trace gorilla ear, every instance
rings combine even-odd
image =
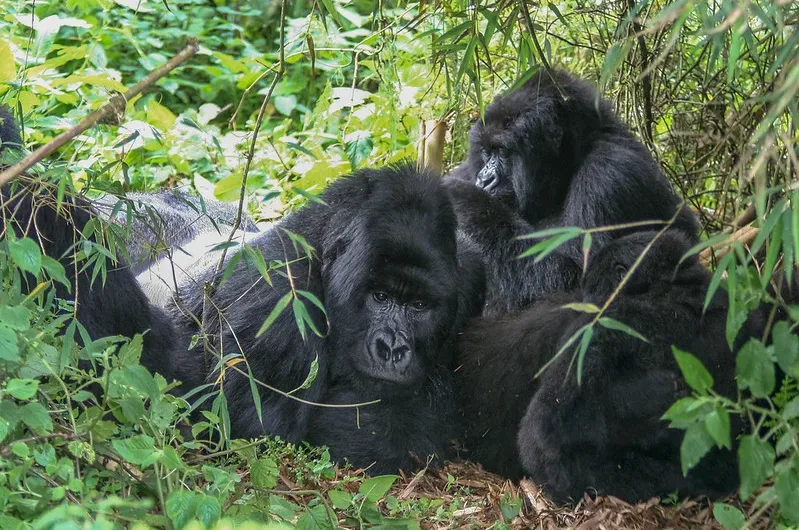
[[[357,226],[353,226],[349,234],[338,238],[322,252],[322,264],[321,271],[326,301],[345,303],[352,298],[357,288],[364,282],[368,272],[368,257],[362,232]]]
[[[616,262],[613,267],[613,271],[617,284],[623,280],[629,269],[626,265]]]

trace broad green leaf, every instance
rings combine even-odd
[[[220,502],[216,497],[208,495],[202,495],[197,498],[194,508],[194,516],[203,524],[205,528],[212,528],[214,526],[221,516],[221,506]]]
[[[770,475],[774,467],[775,453],[770,444],[762,441],[755,435],[746,435],[741,438],[738,450],[739,468],[741,482],[739,495],[742,500],[748,499],[762,484]]]
[[[740,350],[736,359],[736,373],[739,388],[743,390],[748,388],[755,397],[765,398],[773,392],[775,385],[775,374],[774,365],[766,347],[758,339],[752,338]]]
[[[783,419],[788,420],[799,417],[799,396],[795,397],[784,406],[782,413]]]
[[[781,369],[786,373],[794,377],[799,377],[799,338],[791,332],[791,327],[789,323],[785,321],[780,321],[775,324],[772,332],[774,352],[778,363]]]
[[[19,350],[16,332],[6,326],[0,321],[0,360],[11,361],[20,361]]]
[[[295,530],[333,530],[337,520],[335,514],[328,511],[324,504],[320,504],[302,512],[296,523]]]
[[[175,530],[181,530],[194,518],[195,510],[195,505],[198,495],[192,492],[183,490],[176,490],[168,495],[166,502],[166,513],[172,523]]]
[[[369,478],[364,481],[359,488],[359,492],[369,501],[375,503],[385,496],[399,476],[393,475],[386,475]]]
[[[713,514],[715,519],[727,530],[740,530],[745,524],[745,516],[740,510],[730,505],[723,503],[715,503],[713,507]]]
[[[698,359],[693,355],[678,348],[673,345],[672,350],[686,383],[697,393],[704,394],[712,388],[714,380],[712,376]]]
[[[37,434],[44,434],[53,431],[53,425],[48,411],[43,405],[37,402],[32,402],[20,407],[20,420],[24,423]]]
[[[112,445],[122,458],[131,463],[138,466],[146,467],[157,461],[160,456],[160,451],[156,451],[154,444],[154,440],[149,436],[144,434],[139,434],[126,439],[118,439],[112,441]]]
[[[795,524],[799,524],[799,473],[795,459],[793,463],[785,462],[780,466],[775,479],[775,488],[782,510],[781,514]]]
[[[48,256],[44,255],[42,257],[42,267],[49,277],[65,286],[69,287],[70,283],[66,276],[66,272],[63,265],[58,261]]]
[[[22,331],[26,330],[30,328],[30,312],[25,306],[0,306],[0,321],[5,326],[12,329]]]
[[[327,492],[330,500],[334,507],[340,510],[344,510],[350,507],[352,503],[352,494],[348,492],[344,491],[335,490],[331,490]]]
[[[33,397],[36,393],[38,389],[39,383],[37,380],[27,379],[10,379],[8,383],[6,390],[10,395],[17,399],[23,400],[27,400]]]
[[[32,240],[28,238],[13,240],[8,242],[9,250],[11,256],[16,265],[22,270],[34,274],[38,274],[41,268],[42,260],[42,255],[39,246]]]
[[[271,489],[275,487],[279,478],[279,470],[277,465],[272,458],[262,457],[254,462],[250,467],[250,475],[253,486],[264,489]]]
[[[680,450],[682,472],[686,476],[691,469],[698,464],[705,455],[714,445],[713,439],[707,431],[705,427],[704,423],[696,423],[687,428]]]
[[[718,407],[705,417],[705,427],[715,442],[717,446],[731,449],[731,442],[730,419],[728,411],[722,407]]]

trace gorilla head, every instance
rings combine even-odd
[[[520,213],[529,223],[557,214],[566,198],[572,175],[577,168],[580,160],[590,148],[603,120],[616,125],[617,120],[606,103],[602,101],[598,109],[595,104],[594,91],[583,82],[559,72],[553,72],[554,78],[545,72],[534,76],[519,89],[496,99],[486,108],[484,120],[477,120],[470,133],[470,149],[467,163],[470,175],[476,175],[474,183],[492,195],[501,199]]]
[[[371,189],[370,199],[356,212],[351,212],[348,226],[339,232],[338,237],[323,259],[323,277],[326,305],[331,319],[331,339],[335,345],[333,349],[351,356],[352,366],[365,375],[376,380],[401,384],[413,384],[434,364],[441,364],[442,341],[453,327],[458,309],[457,289],[455,282],[457,268],[454,212],[436,177],[398,170],[390,180],[383,174],[379,185]]]
[[[673,229],[660,233],[651,231],[635,233],[613,241],[599,251],[591,261],[582,283],[582,290],[585,301],[600,304],[604,303],[637,262],[639,262],[619,294],[624,295],[664,292],[672,289],[675,282],[684,285],[692,284],[701,285],[708,280],[709,273],[698,261],[696,257],[684,258],[685,254],[691,247],[691,242],[685,233]]]

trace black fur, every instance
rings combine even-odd
[[[561,72],[555,72],[553,81],[548,72],[539,72],[516,91],[498,98],[486,109],[484,122],[478,119],[471,131],[469,154],[466,162],[455,170],[450,186],[461,230],[480,248],[485,259],[488,282],[487,313],[499,313],[521,309],[545,293],[568,290],[578,285],[583,261],[582,238],[572,240],[538,263],[516,259],[532,242],[515,239],[536,230],[558,226],[592,228],[646,220],[667,221],[673,218],[682,204],[648,151],[616,116],[606,101],[597,101],[596,91],[586,83]],[[684,206],[675,220],[674,227],[696,238],[698,227],[696,217]],[[636,229],[594,233],[592,248],[597,250],[614,238]]]
[[[578,385],[572,360],[576,344],[568,348],[537,380],[533,377],[573,334],[594,316],[561,307],[570,302],[589,302],[601,307],[656,234],[644,231],[615,240],[599,251],[586,273],[580,292],[551,296],[518,315],[480,321],[462,337],[462,388],[467,418],[472,418],[467,445],[485,466],[514,478],[526,473],[556,500],[580,499],[585,491],[613,495],[632,502],[675,491],[688,495],[721,495],[733,491],[738,482],[734,452],[715,449],[685,478],[680,469],[680,447],[683,431],[668,428],[661,416],[687,390],[671,350],[672,344],[697,356],[714,376],[716,392],[732,397],[736,395],[735,358],[725,340],[726,294],[717,293],[703,314],[703,303],[711,277],[694,256],[677,265],[691,245],[690,238],[672,229],[657,239],[604,316],[625,323],[648,339],[648,343],[623,332],[595,325]],[[759,322],[753,318],[742,330],[741,340],[763,331]]]
[[[84,263],[74,261],[75,247],[90,220],[95,214],[88,201],[80,197],[67,197],[58,206],[56,186],[32,183],[25,177],[5,186],[0,191],[0,235],[7,236],[10,227],[18,238],[26,236],[37,242],[45,255],[60,261],[64,268],[71,287],[55,282],[56,297],[74,302],[74,314],[93,340],[109,336],[133,337],[136,333],[145,333],[142,363],[169,376],[171,368],[165,362],[168,356],[167,352],[176,345],[178,339],[169,319],[162,310],[151,305],[128,268],[120,260],[116,264],[108,262],[108,271],[104,282],[101,275],[92,281],[92,266],[82,270]],[[0,106],[0,116],[3,122],[0,140],[5,148],[19,142],[19,135],[10,113]],[[36,286],[35,278],[24,277],[28,290]]]
[[[246,375],[227,368],[223,382],[234,437],[253,437],[269,433],[293,441],[305,440],[330,446],[333,455],[376,472],[393,472],[413,466],[412,452],[421,458],[433,454],[442,455],[456,416],[451,381],[455,331],[469,311],[479,310],[482,287],[479,257],[464,251],[460,257],[477,261],[460,267],[456,253],[455,218],[447,196],[436,177],[402,167],[367,171],[334,182],[321,196],[322,203],[313,202],[250,241],[267,261],[287,262],[266,283],[255,269],[240,262],[228,280],[220,285],[215,263],[194,270],[178,291],[180,302],[167,305],[190,333],[197,333],[196,322],[184,316],[186,311],[202,317],[204,307],[224,308],[222,319],[217,311],[205,313],[205,331],[211,335],[217,353],[221,342],[224,354],[243,352],[254,378],[287,393],[303,384],[313,360],[318,359],[319,371],[311,387],[297,390],[292,396],[317,403],[352,404],[380,399],[380,403],[356,408],[330,408],[310,406],[261,387],[260,392],[263,422],[259,421]],[[302,338],[291,303],[262,336],[256,333],[278,303],[291,289],[310,292],[324,303],[328,319],[304,295],[298,294],[322,337],[310,332]],[[200,347],[173,362],[182,369],[181,379],[193,386],[217,379],[216,360]],[[315,250],[310,259],[288,234],[300,235]],[[209,304],[195,285],[218,284]]]

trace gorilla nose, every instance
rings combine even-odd
[[[476,181],[476,185],[484,190],[489,191],[495,187],[498,183],[498,178],[496,170],[492,168],[485,167],[478,173]]]
[[[401,365],[410,359],[411,348],[404,339],[392,333],[382,333],[373,341],[373,355],[380,360],[397,365]]]

